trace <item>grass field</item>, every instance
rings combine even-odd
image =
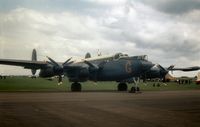
[[[50,81],[49,80],[40,78],[34,79],[26,77],[8,77],[5,79],[1,79],[0,82],[0,91],[70,91],[71,83],[66,79],[65,78],[62,85],[57,85],[57,79]],[[147,84],[141,83],[139,85],[142,91],[152,91],[171,90],[188,90],[199,89],[200,91],[200,85],[197,85],[193,83],[189,85],[188,84],[180,85],[176,83],[170,82],[172,83],[167,83],[167,85],[165,85],[161,83],[160,87],[155,86],[154,88],[153,85],[154,84],[158,85],[156,84],[158,83],[148,82]],[[99,91],[102,90],[117,90],[117,83],[115,82],[98,82],[96,83],[88,81],[89,82],[86,82],[82,83],[82,90],[86,90],[84,91],[91,90]],[[129,91],[133,84],[132,84],[128,84]]]

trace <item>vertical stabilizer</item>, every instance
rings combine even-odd
[[[37,61],[37,54],[36,49],[33,49],[32,54],[32,61]]]
[[[33,49],[32,54],[32,61],[37,61],[37,54],[36,49]],[[36,71],[36,69],[31,69],[32,75],[35,75]]]
[[[90,58],[91,58],[91,54],[88,52],[87,54],[86,52],[85,59]]]

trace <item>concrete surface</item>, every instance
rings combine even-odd
[[[5,92],[0,93],[0,127],[200,127],[200,91],[196,90],[190,91],[173,91],[151,92],[144,92],[139,94],[135,94],[124,92],[84,92],[78,93],[69,92],[65,93],[63,92],[59,93],[51,92],[40,93],[34,92],[17,92],[13,93]]]

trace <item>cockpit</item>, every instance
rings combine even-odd
[[[143,60],[148,61],[148,56],[146,55],[143,55],[139,56],[133,56],[133,58],[139,60]]]
[[[117,53],[113,56],[114,61],[115,60],[122,58],[128,57],[128,55],[127,54]]]
[[[117,60],[122,58],[126,58],[129,57],[127,54],[117,53],[113,56],[113,60]],[[132,57],[133,59],[142,60],[148,61],[148,56],[146,55],[143,55],[139,56],[134,56]]]

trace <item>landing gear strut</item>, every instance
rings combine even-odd
[[[139,81],[140,80],[136,78],[135,80],[134,78],[134,85],[131,89],[130,92],[132,93],[136,93],[140,92],[140,89],[138,85]]]
[[[130,91],[131,93],[135,93],[140,91],[140,88],[138,87],[133,86]]]
[[[118,91],[127,91],[127,87],[128,88],[126,83],[119,83],[118,86]]]
[[[72,83],[71,87],[71,91],[74,92],[80,92],[82,88],[80,83],[76,82],[75,82],[73,83]]]

